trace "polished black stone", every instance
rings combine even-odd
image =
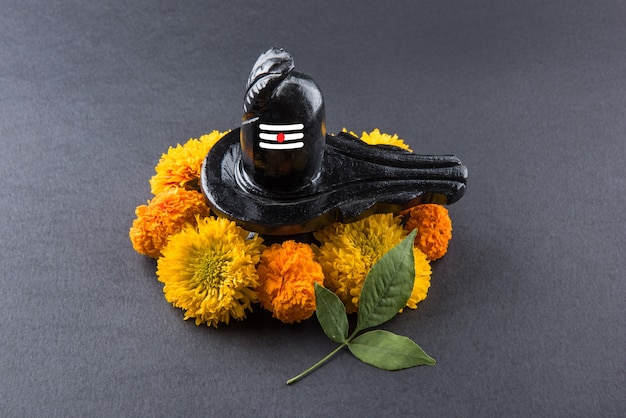
[[[202,172],[201,187],[213,211],[220,215],[236,221],[246,229],[270,235],[290,235],[310,232],[336,221],[351,222],[375,213],[395,212],[422,203],[451,204],[462,197],[466,188],[467,170],[455,156],[418,155],[396,147],[381,145],[369,145],[345,132],[334,135],[326,135],[324,104],[320,89],[310,77],[294,71],[293,59],[285,50],[272,48],[260,56],[251,72],[244,101],[244,114],[242,126],[225,135],[208,153]]]
[[[320,177],[310,188],[293,192],[280,192],[265,190],[250,182],[246,177],[242,162],[242,152],[239,142],[239,129],[228,134],[215,145],[206,158],[202,179],[202,189],[215,212],[236,221],[246,229],[266,234],[287,235],[312,231],[336,221],[350,222],[375,213],[393,212],[422,203],[450,204],[461,198],[465,190],[467,170],[456,157],[420,155],[405,152],[399,148],[369,145],[346,133],[327,136],[323,164]]]
[[[295,71],[292,57],[285,50],[273,48],[260,55],[249,76],[244,102],[244,115],[240,133],[243,169],[250,180],[264,189],[279,191],[288,191],[309,186],[319,175],[322,165],[326,132],[324,103],[321,91],[315,82],[308,76]]]

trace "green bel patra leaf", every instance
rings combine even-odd
[[[337,353],[347,346],[354,356],[368,364],[386,370],[397,370],[422,365],[434,365],[435,361],[409,338],[381,330],[375,330],[359,334],[364,329],[377,326],[393,318],[406,304],[413,289],[415,272],[413,250],[413,243],[417,231],[413,231],[405,239],[382,256],[372,267],[364,282],[361,293],[355,330],[348,337],[349,327],[345,307],[339,298],[331,291],[315,283],[316,307],[316,315],[323,330],[330,339],[340,344],[337,348],[315,364],[295,377],[288,380],[287,384],[295,383],[324,364]]]
[[[434,365],[436,361],[423,351],[417,344],[407,337],[402,336],[383,330],[373,330],[360,335],[348,343],[348,348],[357,358],[366,363],[384,370],[398,370],[423,365]]]
[[[357,332],[364,329],[377,326],[393,318],[406,304],[413,289],[415,274],[413,247],[416,231],[414,230],[404,239],[380,258],[371,268],[363,284],[359,303],[357,325]]]
[[[337,295],[315,282],[316,310],[316,315],[321,326],[325,334],[332,340],[339,343],[343,343],[347,339],[348,335],[349,326],[345,307]]]

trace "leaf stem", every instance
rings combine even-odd
[[[349,339],[348,339],[326,356],[312,366],[296,376],[290,379],[286,382],[288,386],[295,383],[301,379],[314,371],[325,363],[333,357],[337,353],[342,349],[348,345]]]

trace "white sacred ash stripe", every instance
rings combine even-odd
[[[301,133],[285,133],[284,136],[284,141],[289,141],[298,140],[304,138],[304,134],[300,132]],[[278,134],[274,133],[271,134],[262,132],[259,135],[260,138],[264,140],[273,141],[278,141],[277,136],[278,138]]]
[[[260,142],[259,145],[261,148],[266,149],[280,150],[289,149],[296,149],[304,147],[304,142],[300,142],[278,143],[272,143]]]
[[[279,132],[284,131],[282,132],[287,131],[302,130],[305,126],[302,124],[292,124],[278,125],[264,124],[260,124],[259,127],[261,130],[272,131],[277,131]]]

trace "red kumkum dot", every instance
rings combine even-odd
[[[279,143],[283,143],[285,139],[285,134],[281,132],[277,134],[277,142]]]

